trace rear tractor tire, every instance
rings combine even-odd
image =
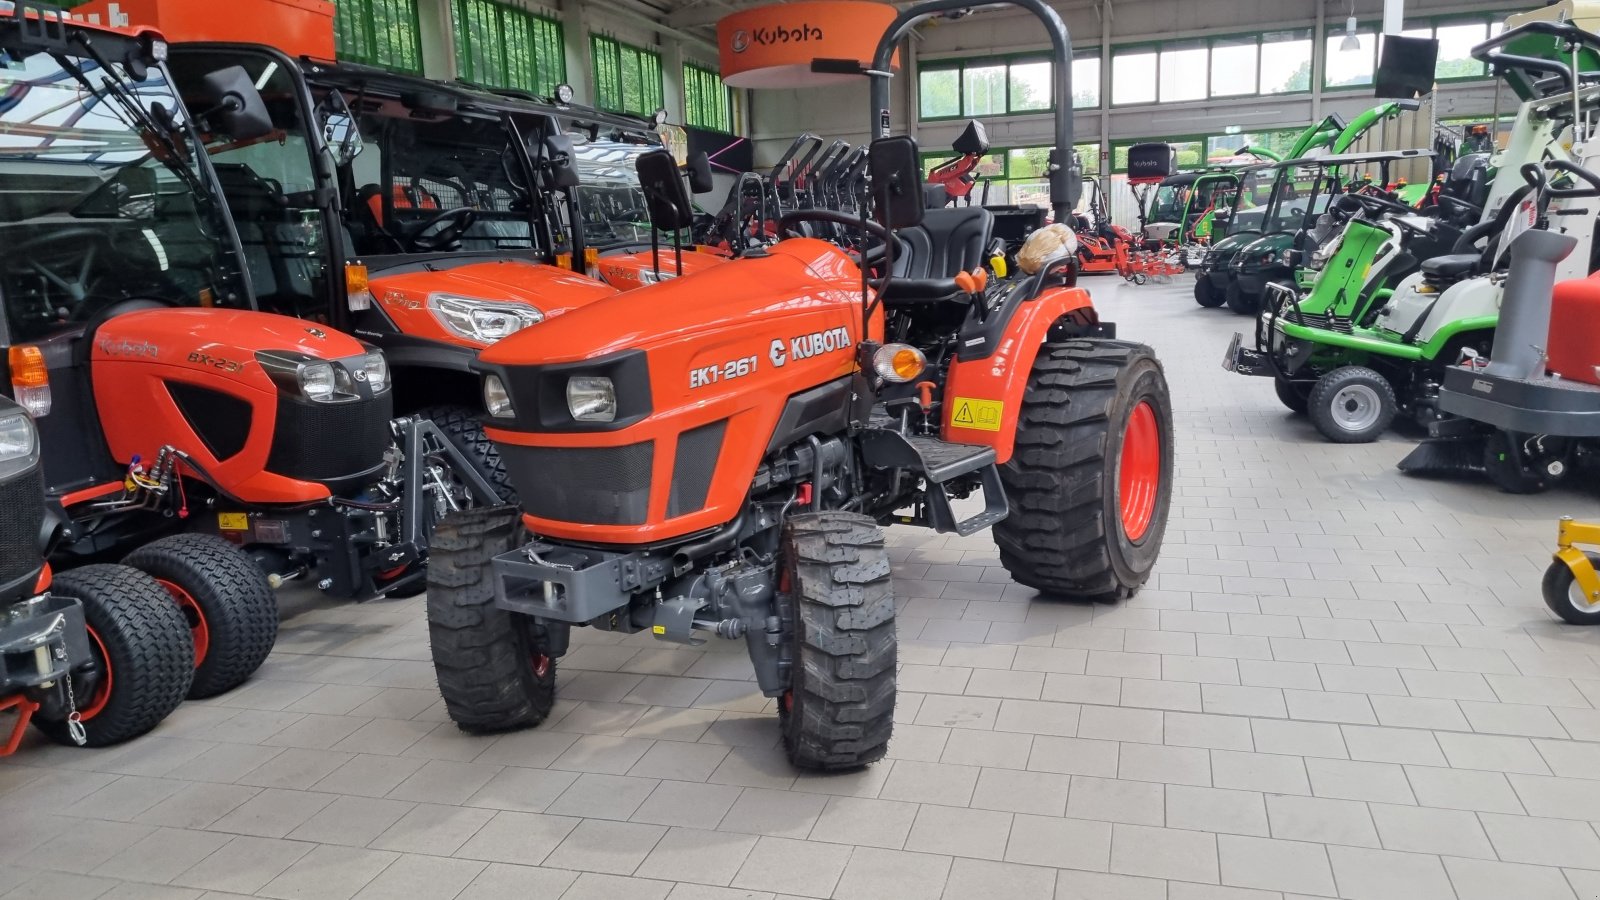
[[[1168,517],[1173,477],[1173,427],[1170,395],[1162,367],[1149,346],[1125,341],[1077,340],[1041,345],[1020,410],[1014,455],[1000,470],[1011,513],[993,529],[1002,564],[1017,582],[1049,594],[1111,601],[1128,597],[1147,581],[1158,557]]]
[[[1227,301],[1224,293],[1217,290],[1206,275],[1202,274],[1196,280],[1194,288],[1194,297],[1198,305],[1207,308],[1215,308],[1223,305]]]
[[[828,511],[792,515],[783,527],[777,603],[792,687],[779,700],[780,727],[786,752],[795,767],[817,770],[857,769],[884,757],[892,731],[896,694],[897,646],[890,566],[882,531],[871,518],[850,512]]]
[[[101,674],[97,680],[73,677],[73,700],[85,732],[86,746],[101,747],[127,741],[151,731],[183,701],[196,674],[190,625],[167,591],[147,574],[123,565],[93,564],[62,573],[54,577],[51,592],[81,601],[89,633],[89,644]],[[35,717],[34,724],[55,743],[74,745],[67,719],[45,720]]]
[[[150,575],[165,589],[188,621],[193,636],[195,674],[188,696],[196,699],[219,695],[245,682],[268,657],[276,641],[279,619],[276,597],[259,565],[244,551],[218,536],[202,534],[180,534],[162,538],[130,553],[123,563]]]
[[[1386,431],[1398,412],[1395,392],[1387,379],[1377,372],[1361,366],[1344,366],[1324,374],[1312,387],[1308,399],[1308,412],[1314,427],[1330,442],[1348,444],[1374,442]]]
[[[532,618],[497,607],[490,563],[495,556],[512,550],[522,535],[519,512],[513,507],[469,509],[449,515],[435,526],[428,568],[426,607],[431,651],[439,688],[451,718],[464,732],[491,733],[537,726],[548,717],[555,699],[556,662],[550,651],[545,625]]]

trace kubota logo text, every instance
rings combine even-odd
[[[734,53],[743,53],[752,45],[764,46],[785,45],[796,43],[819,41],[823,39],[824,35],[822,28],[804,23],[792,28],[777,26],[748,30],[741,29],[735,32],[729,42]]]
[[[793,338],[789,342],[788,357],[794,359],[804,359],[850,347],[852,343],[848,328],[839,327]],[[780,348],[775,346],[772,356],[775,365],[784,365],[777,360],[781,354]]]

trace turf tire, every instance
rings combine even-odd
[[[896,696],[897,646],[890,564],[881,529],[871,518],[850,512],[826,511],[792,515],[783,526],[778,614],[784,631],[783,649],[790,664],[791,688],[779,703],[780,727],[787,756],[796,767],[814,770],[855,769],[883,758],[890,740]]]
[[[195,627],[195,616],[202,617],[208,644],[203,659],[198,659],[188,697],[195,699],[219,695],[245,682],[267,658],[275,643],[280,622],[276,597],[259,564],[243,550],[214,534],[179,534],[161,538],[130,553],[123,562],[159,580],[172,583],[191,597],[198,608],[182,610]]]
[[[1015,581],[1048,594],[1108,601],[1126,598],[1148,580],[1159,553],[1168,517],[1173,476],[1173,431],[1170,393],[1160,364],[1150,347],[1132,342],[1109,340],[1075,340],[1041,345],[1023,398],[1013,456],[1000,470],[1011,513],[993,528],[1001,562]],[[1149,402],[1159,429],[1160,469],[1154,511],[1138,540],[1127,538],[1118,498],[1122,446],[1131,415],[1140,402]]]
[[[1398,412],[1396,396],[1390,382],[1376,371],[1360,366],[1344,366],[1325,374],[1316,381],[1308,396],[1308,414],[1314,426],[1330,442],[1343,444],[1368,443],[1375,441],[1388,429]],[[1335,410],[1335,403],[1343,391],[1354,388],[1367,388],[1376,399],[1378,409],[1372,422],[1357,428],[1341,423]]]
[[[1274,378],[1274,384],[1276,396],[1285,407],[1295,414],[1303,415],[1307,413],[1309,406],[1309,389],[1285,378],[1279,376]]]
[[[426,606],[431,653],[439,687],[449,715],[459,728],[470,733],[492,733],[537,726],[548,717],[555,699],[556,664],[547,651],[545,626],[532,618],[497,607],[490,563],[495,556],[512,550],[522,535],[519,512],[512,506],[463,510],[450,515],[436,525],[430,552]]]
[[[148,575],[127,566],[95,563],[55,575],[51,589],[54,593],[79,600],[92,634],[90,643],[97,653],[103,645],[110,674],[110,694],[102,708],[83,721],[88,747],[100,747],[127,741],[151,731],[182,702],[195,675],[193,642],[189,623],[168,592]],[[66,719],[48,721],[35,717],[33,723],[52,740],[63,745],[74,746]],[[80,711],[89,709],[97,688],[74,680],[74,699]]]
[[[1246,293],[1242,290],[1237,280],[1231,280],[1228,285],[1225,292],[1225,303],[1230,310],[1240,315],[1257,315],[1260,310],[1260,298],[1255,295]]]

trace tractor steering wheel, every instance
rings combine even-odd
[[[11,246],[10,252],[14,259],[27,260],[24,264],[68,294],[74,303],[80,304],[87,298],[91,274],[100,250],[113,246],[110,237],[103,229],[87,227],[72,227],[40,235]],[[35,259],[28,258],[28,252],[37,248],[68,242],[82,245],[73,253],[78,262],[77,272],[69,277],[57,272]]]
[[[1388,213],[1398,215],[1415,215],[1418,211],[1402,203],[1372,194],[1360,193],[1353,193],[1346,195],[1357,201],[1368,213],[1379,214]]]
[[[794,230],[793,226],[805,221],[815,221],[850,227],[858,227],[885,243],[893,239],[889,229],[870,219],[865,220],[834,211],[821,209],[802,209],[786,213],[777,221],[777,231],[780,236],[802,236]]]
[[[449,249],[477,220],[478,212],[470,207],[458,207],[439,212],[413,231],[406,239],[412,253],[438,252]],[[437,233],[428,234],[438,228]]]

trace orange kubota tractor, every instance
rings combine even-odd
[[[429,422],[393,415],[394,395],[384,354],[372,345],[315,323],[256,310],[251,276],[201,135],[248,145],[273,129],[247,71],[226,63],[198,79],[195,116],[185,114],[167,64],[165,40],[148,29],[114,29],[66,20],[62,12],[34,4],[0,2],[0,44],[10,81],[0,104],[0,241],[9,251],[0,262],[6,385],[39,424],[45,486],[67,519],[51,557],[59,570],[118,557],[157,578],[191,623],[195,663],[191,696],[213,695],[240,683],[265,659],[275,640],[278,616],[270,582],[304,575],[334,596],[357,598],[422,590],[422,558],[431,521],[452,508],[501,500],[468,460]]]
[[[393,376],[395,412],[432,421],[499,491],[509,494],[503,468],[477,422],[477,381],[467,368],[478,351],[497,340],[618,292],[618,288],[588,276],[589,260],[603,247],[608,265],[641,274],[651,266],[648,234],[626,227],[632,210],[613,208],[611,192],[598,184],[580,185],[582,164],[617,148],[659,142],[645,120],[456,83],[440,82],[334,59],[334,5],[324,0],[119,0],[98,0],[78,9],[125,16],[137,23],[161,27],[171,40],[171,69],[191,115],[204,111],[206,75],[223,66],[240,66],[259,88],[272,123],[270,133],[244,142],[223,134],[206,135],[207,147],[237,229],[261,308],[314,321],[371,342],[385,352]],[[716,257],[686,253],[687,270]]]
[[[873,239],[858,259],[823,241],[797,236],[692,276],[639,289],[498,343],[479,357],[489,428],[521,498],[521,508],[475,509],[446,518],[435,531],[427,603],[434,669],[451,718],[468,731],[493,731],[539,724],[552,709],[556,663],[575,624],[692,645],[714,637],[745,640],[760,691],[778,700],[780,730],[790,759],[800,767],[844,770],[880,759],[889,741],[896,694],[895,605],[882,525],[898,522],[966,536],[992,526],[1001,562],[1017,581],[1050,594],[1102,599],[1125,598],[1146,581],[1159,554],[1174,476],[1170,398],[1161,364],[1145,345],[1117,340],[1073,279],[1073,258],[1059,258],[1034,275],[1004,281],[977,276],[993,215],[979,206],[926,210],[916,141],[890,135],[888,65],[897,43],[929,17],[966,11],[967,0],[932,0],[901,12],[879,43],[874,62],[817,60],[817,69],[871,78],[873,221],[826,210],[789,211],[779,228],[789,234],[805,222],[866,230]],[[659,225],[678,228],[691,214],[670,159],[645,157],[640,176]],[[1052,206],[1064,221],[1080,188],[1069,111],[1057,110],[1050,176]],[[1054,47],[1055,97],[1070,97],[1071,45],[1063,20],[1042,0],[1008,0],[1039,18]]]

